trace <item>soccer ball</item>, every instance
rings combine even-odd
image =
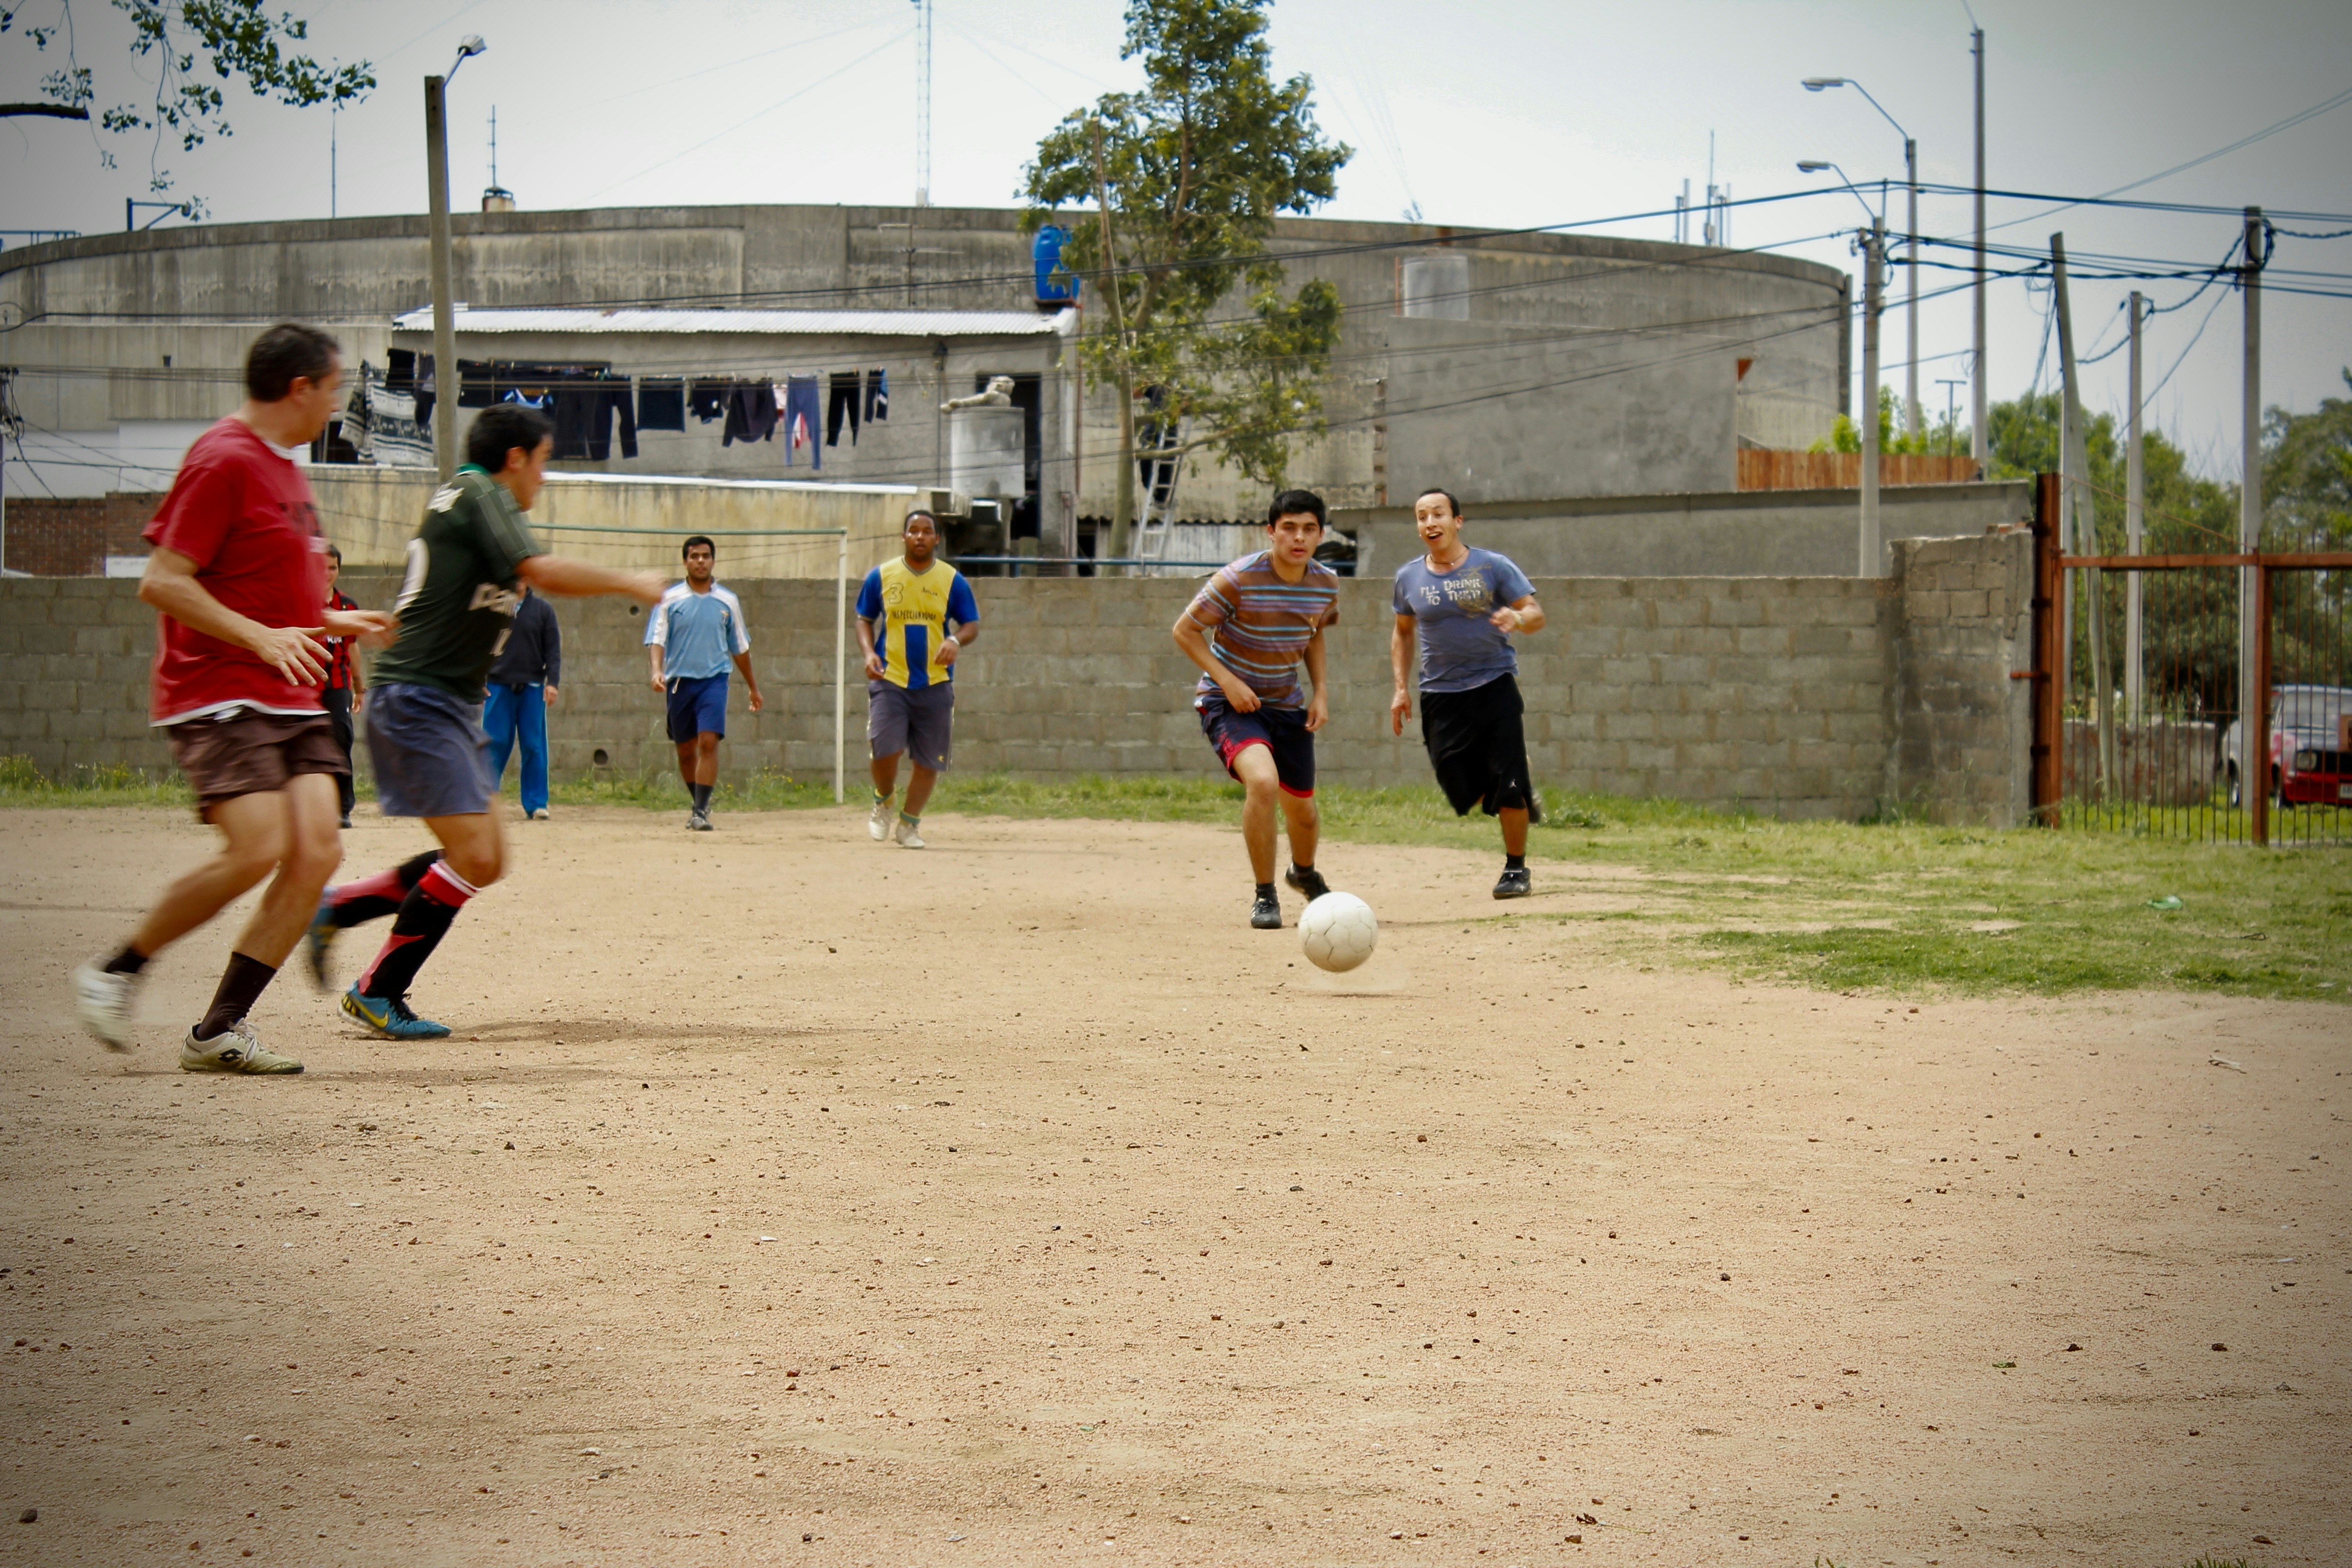
[[[1351,894],[1334,891],[1311,900],[1303,913],[1298,924],[1305,953],[1319,968],[1335,973],[1349,971],[1362,963],[1374,951],[1379,931],[1374,913],[1364,900]]]

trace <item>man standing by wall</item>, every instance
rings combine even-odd
[[[257,339],[246,361],[247,402],[193,443],[145,539],[152,545],[139,596],[160,613],[151,710],[195,795],[199,813],[226,840],[215,857],[174,881],[113,956],[90,960],[72,974],[81,1021],[110,1049],[128,1049],[140,974],[157,954],[268,878],[270,885],[236,939],[210,1007],[184,1037],[178,1061],[185,1072],[299,1073],[301,1062],[262,1047],[246,1017],[295,943],[341,854],[335,776],[349,770],[319,697],[331,656],[320,636],[380,637],[393,628],[389,615],[326,609],[326,552],[311,495],[293,454],[315,439],[340,404],[341,367],[335,340],[310,327],[281,323]]]
[[[1324,631],[1337,618],[1338,574],[1312,557],[1325,530],[1326,504],[1314,493],[1294,489],[1276,495],[1268,509],[1267,548],[1218,570],[1175,624],[1172,636],[1180,650],[1203,671],[1193,699],[1202,729],[1227,771],[1246,788],[1242,828],[1256,887],[1249,922],[1255,929],[1279,929],[1283,919],[1274,881],[1276,801],[1287,823],[1292,861],[1285,880],[1310,900],[1331,889],[1313,864],[1320,833],[1315,790],[1314,733],[1328,720]],[[1311,698],[1300,689],[1296,671],[1302,658],[1313,687]]]
[[[919,818],[950,755],[953,698],[953,668],[962,651],[979,634],[976,603],[968,583],[953,566],[937,562],[938,528],[932,513],[919,510],[908,513],[902,529],[902,559],[871,570],[861,586],[855,612],[869,683],[869,740],[874,795],[868,827],[875,841],[894,837],[902,847],[923,848]],[[891,822],[891,803],[901,753],[913,763],[905,804]]]
[[[667,735],[677,748],[680,772],[692,801],[688,828],[711,831],[709,808],[717,772],[717,746],[725,734],[729,660],[744,678],[751,712],[761,712],[763,703],[749,658],[751,644],[740,600],[714,580],[715,545],[708,536],[688,538],[682,549],[687,579],[670,587],[649,616],[645,641],[649,650],[651,687],[667,695]]]
[[[1448,491],[1423,491],[1415,501],[1416,528],[1426,552],[1397,569],[1393,596],[1391,734],[1399,734],[1412,710],[1410,685],[1415,637],[1419,643],[1423,739],[1440,784],[1459,816],[1476,805],[1499,819],[1507,865],[1492,893],[1497,900],[1529,896],[1532,882],[1525,859],[1533,795],[1523,733],[1523,703],[1516,683],[1516,658],[1508,636],[1539,631],[1546,620],[1528,578],[1507,556],[1463,544],[1458,504]]]
[[[338,780],[341,827],[348,828],[356,796],[350,770],[354,741],[353,721],[364,701],[365,678],[359,661],[352,656],[354,638],[329,634],[321,637],[331,654],[327,680],[321,693],[323,705],[347,768]],[[338,584],[342,561],[339,548],[329,544],[326,549],[326,609],[335,612],[357,611],[357,604],[341,592]]]
[[[524,584],[509,637],[488,673],[482,723],[489,742],[493,790],[501,787],[507,762],[518,740],[521,750],[520,783],[521,807],[528,820],[549,819],[549,755],[546,710],[560,700],[561,635],[555,614],[547,601]]]

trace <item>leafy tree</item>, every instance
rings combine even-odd
[[[1139,92],[1105,94],[1091,110],[1073,111],[1042,140],[1021,188],[1033,231],[1065,206],[1092,206],[1094,218],[1077,220],[1062,252],[1064,268],[1084,276],[1091,297],[1079,348],[1084,364],[1117,388],[1121,458],[1109,554],[1126,556],[1137,508],[1139,423],[1192,433],[1154,448],[1173,458],[1207,448],[1250,478],[1278,486],[1293,436],[1324,431],[1320,387],[1342,312],[1337,289],[1318,279],[1286,298],[1283,268],[1265,252],[1277,213],[1306,213],[1331,198],[1350,148],[1325,141],[1313,117],[1309,77],[1274,82],[1264,12],[1272,0],[1129,0],[1121,58],[1142,58],[1147,80]]]
[[[1967,455],[1972,445],[1972,433],[1958,427],[1953,417],[1933,421],[1922,429],[1898,432],[1895,426],[1899,403],[1892,385],[1882,384],[1879,390],[1879,442],[1882,454],[1937,455]],[[1835,416],[1829,437],[1814,441],[1809,451],[1859,454],[1862,448],[1860,426],[1847,415]]]
[[[367,63],[329,67],[284,47],[308,38],[308,22],[287,12],[273,17],[256,0],[109,0],[131,24],[129,74],[140,84],[136,97],[98,110],[97,123],[108,134],[150,132],[150,192],[171,191],[174,177],[160,160],[165,136],[176,136],[184,152],[193,150],[213,136],[231,135],[223,85],[242,81],[257,96],[294,107],[355,102],[377,83]],[[41,102],[0,105],[0,117],[42,116],[89,121],[100,97],[97,75],[76,53],[73,0],[57,0],[40,22],[26,22],[23,4],[0,8],[0,34],[19,29],[39,52],[61,62],[40,82]],[[98,153],[103,168],[116,167],[112,152],[101,141]],[[181,204],[191,218],[204,216],[201,199]]]

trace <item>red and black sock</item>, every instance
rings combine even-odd
[[[243,1019],[276,974],[277,969],[242,953],[232,952],[208,1011],[193,1033],[199,1041],[213,1039]]]
[[[426,851],[390,869],[328,889],[325,905],[328,922],[336,928],[346,928],[398,913],[410,892],[416,888],[428,870],[443,858],[440,850]]]
[[[381,999],[403,998],[461,908],[478,891],[442,862],[436,862],[426,869],[401,902],[388,941],[355,987],[362,995]]]

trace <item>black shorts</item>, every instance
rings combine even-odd
[[[1253,745],[1266,746],[1275,761],[1280,790],[1296,797],[1311,798],[1315,789],[1314,736],[1306,727],[1305,710],[1263,705],[1252,713],[1236,712],[1221,695],[1206,694],[1196,697],[1195,703],[1202,727],[1230,774],[1235,776],[1233,763],[1240,752]]]
[[[1463,692],[1423,692],[1422,730],[1439,784],[1459,816],[1476,805],[1492,816],[1506,809],[1527,809],[1532,800],[1523,729],[1523,703],[1513,676],[1505,675],[1483,686]]]

